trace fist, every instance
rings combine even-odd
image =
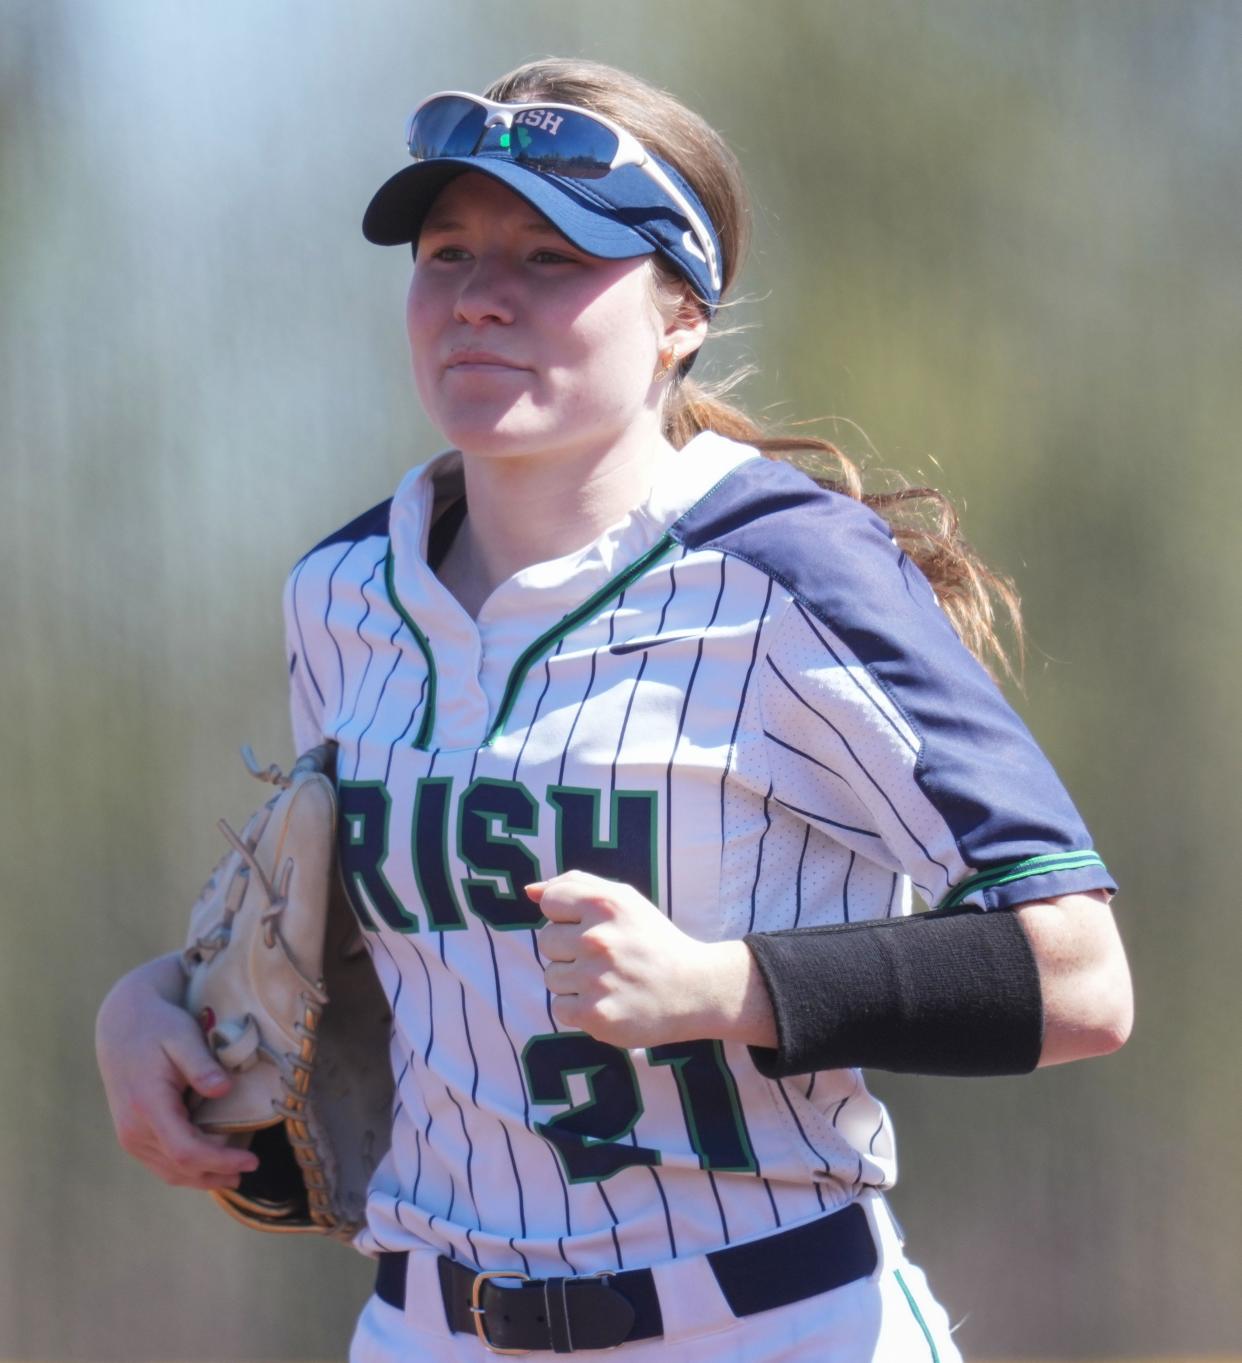
[[[627,1049],[710,1036],[716,944],[698,942],[677,928],[663,913],[629,885],[575,870],[526,887],[526,892],[549,922],[539,931],[539,949],[545,961],[545,983],[553,996],[552,1014],[558,1025],[586,1032],[594,1038]]]

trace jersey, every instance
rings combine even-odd
[[[341,870],[393,1012],[392,1061],[397,1084],[391,1148],[371,1184],[363,1251],[431,1247],[480,1266],[543,1276],[627,1268],[694,1255],[837,1209],[897,1176],[890,1118],[855,1069],[771,1081],[758,1074],[747,1047],[708,1040],[625,1051],[556,1025],[542,974],[538,913],[522,886],[574,868],[632,884],[687,933],[702,940],[909,913],[914,901],[995,910],[1036,898],[1113,885],[1061,783],[993,682],[959,642],[924,578],[869,509],[744,446],[703,433],[661,471],[647,501],[585,548],[516,573],[470,619],[426,564],[429,530],[439,511],[462,496],[460,457],[451,451],[406,475],[393,498],[326,539],[295,566],[284,593],[295,734],[300,750],[326,738],[338,743]]]

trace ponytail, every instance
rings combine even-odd
[[[988,670],[1019,681],[1023,658],[1023,630],[1019,597],[1013,580],[990,569],[961,535],[957,510],[942,492],[930,487],[903,487],[887,492],[865,492],[859,467],[833,443],[813,436],[778,436],[766,434],[744,411],[693,379],[682,377],[671,387],[665,407],[664,435],[678,449],[704,430],[756,447],[765,457],[782,460],[803,469],[819,486],[863,502],[886,520],[898,545],[925,574],[938,600],[963,643]],[[998,630],[1002,615],[1012,638],[1018,664],[1013,663]]]

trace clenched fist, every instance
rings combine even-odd
[[[526,892],[549,921],[539,932],[539,948],[546,961],[545,980],[553,998],[552,1012],[557,1024],[585,1032],[599,1040],[626,1049],[703,1038],[731,1039],[758,1045],[775,1045],[775,1027],[768,999],[748,948],[741,941],[704,943],[687,935],[632,887],[578,870],[527,886]]]

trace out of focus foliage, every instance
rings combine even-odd
[[[443,86],[474,88],[521,60],[550,50],[611,60],[668,86],[720,127],[741,155],[756,199],[756,248],[714,365],[756,364],[743,396],[779,426],[806,419],[875,466],[941,485],[965,505],[967,534],[1022,586],[1032,636],[1023,711],[1061,771],[1124,888],[1118,909],[1136,968],[1140,1021],[1128,1051],[1109,1061],[992,1084],[877,1079],[895,1109],[905,1176],[895,1201],[970,1354],[1065,1357],[1209,1353],[1242,1339],[1237,1226],[1242,1222],[1236,1065],[1238,917],[1229,860],[1238,800],[1239,457],[1242,377],[1242,7],[1212,0],[725,0],[695,5],[461,1],[454,10],[380,0],[353,7],[277,0],[0,0],[0,388],[5,818],[0,824],[8,944],[0,955],[0,1166],[8,1192],[0,1292],[0,1356],[26,1359],[339,1358],[368,1276],[343,1250],[244,1234],[198,1196],[157,1186],[113,1148],[91,1056],[92,1014],[111,980],[136,960],[178,944],[186,906],[216,854],[214,818],[242,814],[254,795],[233,753],[240,741],[286,755],[279,594],[284,571],[309,544],[389,492],[403,470],[437,448],[409,385],[401,315],[408,256],[366,246],[357,225],[370,190],[402,163],[401,120],[418,97]]]

